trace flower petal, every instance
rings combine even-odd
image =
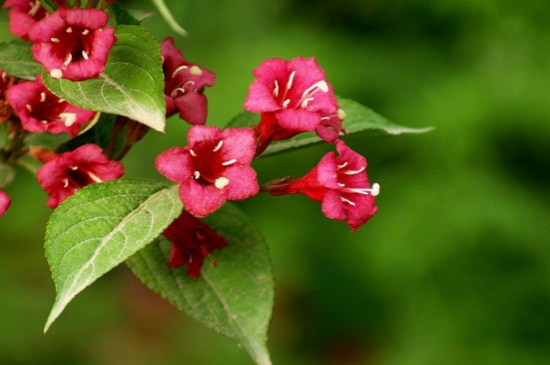
[[[192,168],[191,156],[186,148],[175,147],[163,152],[157,157],[155,162],[157,170],[173,182],[182,183],[190,179],[193,173]]]
[[[252,167],[247,165],[243,166],[237,166],[226,169],[223,176],[230,180],[228,185],[225,189],[227,195],[227,199],[232,200],[243,200],[251,197],[259,193],[259,185],[257,179],[257,175],[255,171]]]
[[[224,204],[226,200],[226,195],[224,191],[215,187],[214,185],[204,186],[192,179],[190,179],[186,182],[181,184],[179,190],[179,194],[186,210],[196,217],[201,218],[206,216],[214,212]]]

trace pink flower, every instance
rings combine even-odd
[[[60,203],[83,187],[92,184],[119,178],[123,175],[124,170],[123,165],[116,161],[110,161],[104,154],[101,148],[96,145],[90,143],[81,146],[74,150],[57,155],[53,155],[50,160],[43,165],[37,172],[37,177],[40,184],[49,196],[46,205],[52,208],[56,208]]]
[[[156,158],[156,169],[170,180],[180,184],[179,195],[186,209],[196,217],[203,217],[215,211],[228,200],[244,200],[258,193],[259,189],[256,173],[250,165],[254,157],[255,145],[254,133],[251,129],[239,128],[229,128],[222,130],[216,127],[199,125],[191,128],[188,133],[188,146],[181,148],[177,147],[169,149]]]
[[[11,203],[11,199],[9,197],[4,191],[0,190],[0,217],[3,216],[9,207]]]
[[[35,59],[42,64],[53,78],[64,78],[75,81],[79,81],[98,77],[104,71],[109,52],[116,41],[113,27],[106,27],[108,16],[104,11],[97,9],[67,9],[61,8],[37,23],[29,29],[28,37],[35,44],[31,47]]]
[[[93,118],[96,113],[92,111],[85,110],[70,104],[52,93],[46,88],[40,75],[35,81],[22,83],[11,87],[7,92],[6,99],[22,122],[23,128],[31,132],[39,133],[48,131],[55,134],[64,133],[70,133],[73,137],[78,134],[81,126],[87,123]]]
[[[27,33],[32,26],[38,21],[44,18],[48,15],[45,9],[43,8],[38,0],[8,0],[3,4],[2,8],[11,8],[9,15],[10,20],[9,23],[9,30],[15,35],[23,39],[28,39]]]
[[[352,231],[356,231],[360,226],[364,224],[376,213],[375,198],[378,194],[380,189],[378,183],[370,186],[366,172],[367,163],[365,158],[350,149],[341,141],[337,141],[336,146],[339,154],[337,158],[332,151],[325,155],[316,167],[311,170],[306,176],[292,180],[287,178],[267,184],[263,189],[272,195],[303,194],[315,201],[322,202],[322,211],[328,218],[346,221]]]
[[[187,264],[187,274],[195,279],[199,278],[204,259],[208,256],[216,249],[220,249],[228,245],[227,241],[208,225],[202,222],[184,210],[180,216],[165,230],[164,235],[172,244],[169,260],[170,267],[179,267]]]
[[[167,37],[161,44],[161,52],[163,59],[163,69],[165,76],[165,84],[164,91],[167,108],[166,115],[170,116],[174,114],[178,111],[181,118],[191,124],[205,124],[207,113],[207,101],[206,97],[203,93],[206,86],[213,86],[215,81],[215,74],[208,70],[185,60],[182,52],[175,47],[173,38]]]
[[[339,132],[344,131],[341,123],[345,115],[339,108],[331,86],[326,80],[324,72],[313,58],[295,58],[289,61],[278,59],[268,59],[252,72],[257,79],[251,84],[247,98],[243,106],[247,111],[262,114],[261,122],[256,128],[260,138],[260,153],[273,140],[280,140],[289,138],[301,132],[316,131],[320,137],[332,143],[338,138]]]

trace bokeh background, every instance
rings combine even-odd
[[[316,56],[339,95],[362,102],[395,122],[412,127],[435,126],[433,133],[395,137],[347,138],[345,142],[368,158],[370,180],[382,184],[378,215],[353,235],[344,223],[325,219],[319,205],[301,196],[277,197],[258,196],[239,205],[254,219],[271,247],[276,282],[276,302],[268,338],[274,364],[295,365],[381,365],[550,364],[550,29],[548,21],[550,3],[543,0],[390,0],[277,0],[268,2],[247,0],[166,1],[191,36],[174,38],[188,59],[217,72],[216,86],[207,90],[210,106],[209,123],[221,126],[242,109],[253,69],[268,57]],[[31,174],[20,170],[16,182],[6,189],[13,199],[12,207],[0,221],[0,364],[150,365],[179,364],[202,365],[251,364],[250,360],[227,339],[204,328],[148,291],[125,267],[117,268],[78,296],[45,336],[41,331],[54,298],[54,288],[43,252],[43,236],[49,209],[44,206],[46,197]],[[127,176],[163,180],[152,165],[156,154],[172,146],[184,144],[186,125],[175,119],[169,121],[167,134],[151,133],[126,157]],[[258,161],[255,165],[263,183],[282,176],[305,174],[331,147],[320,146]],[[144,24],[160,40],[172,32],[157,14]],[[155,10],[148,1],[119,1],[122,6]],[[1,40],[9,39],[6,10],[0,16]]]

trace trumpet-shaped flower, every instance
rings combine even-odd
[[[196,218],[184,210],[180,216],[165,230],[164,235],[172,243],[169,259],[169,265],[172,267],[179,267],[187,264],[187,274],[193,278],[198,279],[200,275],[202,266],[205,258],[216,249],[220,249],[228,245],[227,241],[213,229],[205,223]]]
[[[46,88],[40,76],[35,81],[18,84],[11,87],[7,90],[6,97],[8,102],[12,107],[16,115],[20,118],[23,128],[32,132],[39,133],[48,131],[55,134],[64,133],[68,133],[75,137],[78,134],[81,126],[87,123],[93,118],[96,113],[92,111],[85,110],[70,104],[52,93]]]
[[[326,154],[315,168],[302,178],[294,179],[284,179],[269,183],[262,189],[273,195],[300,194],[308,196],[312,200],[322,202],[322,211],[328,218],[346,221],[352,231],[356,231],[360,226],[364,224],[376,213],[375,198],[378,194],[380,189],[378,183],[370,186],[366,172],[367,163],[365,158],[348,147],[341,141],[337,141],[336,146],[339,156],[335,156],[333,152]]]
[[[81,146],[74,150],[57,155],[50,156],[48,161],[37,171],[37,177],[40,184],[49,196],[46,205],[52,208],[56,208],[60,203],[83,187],[87,185],[120,178],[124,174],[124,169],[121,163],[109,160],[100,147],[94,144],[89,143]]]
[[[29,39],[27,34],[29,30],[34,24],[48,15],[45,9],[40,4],[39,0],[8,0],[3,4],[2,8],[11,8],[9,15],[9,28],[11,33],[23,39]]]
[[[181,51],[175,47],[173,38],[167,37],[161,44],[161,52],[163,59],[163,69],[165,76],[165,86],[164,90],[166,105],[167,106],[166,115],[170,116],[179,111],[179,116],[190,124],[199,125],[205,124],[207,113],[207,98],[203,93],[206,86],[213,86],[215,81],[215,74],[208,70],[195,64],[186,61]]]
[[[156,160],[156,169],[170,180],[180,184],[179,195],[186,209],[196,217],[203,217],[215,211],[227,200],[244,200],[258,193],[259,189],[256,173],[250,164],[254,157],[255,147],[254,133],[251,129],[243,128],[229,128],[222,130],[216,127],[198,125],[191,128],[188,133],[188,146],[183,148],[177,147],[169,149],[158,156]]]
[[[304,132],[316,131],[320,137],[330,142],[334,142],[338,137],[339,132],[344,131],[341,123],[345,114],[340,110],[331,86],[326,80],[325,74],[314,58],[295,58],[289,61],[278,59],[268,59],[252,72],[257,79],[251,84],[247,98],[243,106],[247,110],[254,113],[261,113],[261,123],[256,127],[260,140],[260,152],[273,140],[287,139],[299,133]]]
[[[107,27],[108,14],[98,9],[67,9],[61,8],[35,24],[29,29],[28,36],[33,43],[32,49],[34,58],[41,63],[53,78],[64,78],[75,81],[80,81],[98,77],[104,71],[109,52],[116,41],[113,27]]]

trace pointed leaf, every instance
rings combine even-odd
[[[228,246],[220,250],[216,250],[211,256],[218,265],[212,266],[207,264],[208,258],[197,281],[187,275],[186,267],[172,268],[168,265],[170,243],[163,239],[148,246],[129,259],[127,263],[137,276],[149,287],[180,309],[210,328],[231,338],[250,355],[257,364],[266,365],[271,364],[265,342],[267,330],[273,304],[273,280],[268,249],[259,231],[252,225],[247,217],[231,204],[226,203],[221,209],[203,220],[227,240]]]
[[[367,107],[349,99],[337,98],[341,109],[345,110],[346,116],[343,123],[348,135],[355,134],[359,134],[367,136],[384,135],[394,135],[414,133],[424,133],[432,130],[432,128],[410,128],[391,122]],[[273,142],[260,157],[323,142],[314,132],[302,133],[290,139]],[[235,117],[229,122],[228,126],[239,127],[247,127],[259,123],[260,115],[247,112],[243,112]]]
[[[33,59],[33,55],[30,46],[33,45],[29,42],[18,39],[19,40],[14,40],[0,43],[0,69],[13,76],[24,79],[30,80],[34,80],[39,73],[43,70],[42,66]]]
[[[44,83],[53,93],[75,105],[85,109],[126,116],[159,131],[164,131],[165,123],[164,80],[159,44],[150,33],[138,26],[130,25],[121,25],[116,28],[117,41],[110,52],[105,71],[98,78],[77,82],[64,79],[53,79],[48,73],[43,72]]]
[[[168,225],[181,213],[182,207],[177,190],[161,184],[136,180],[114,180],[85,187],[62,203],[52,214],[47,227],[45,249],[57,293],[54,305],[45,326],[45,331],[76,295],[100,277],[112,269],[159,236]]]

